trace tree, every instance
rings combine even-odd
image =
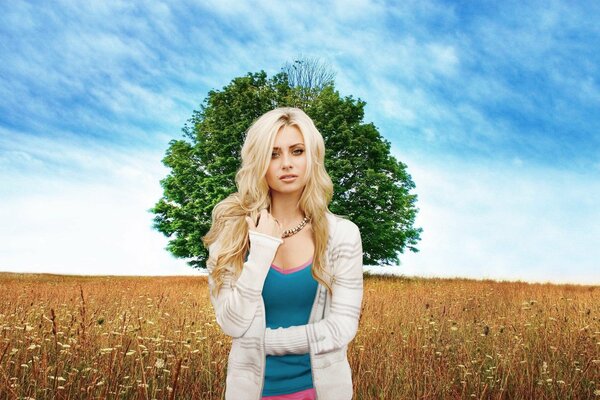
[[[220,201],[236,190],[234,178],[241,161],[240,153],[245,132],[254,120],[272,108],[305,104],[305,88],[291,85],[287,73],[283,71],[268,79],[264,71],[235,78],[220,91],[210,90],[199,111],[195,111],[182,130],[185,138],[171,141],[162,162],[172,171],[160,182],[164,191],[163,196],[150,211],[155,214],[153,227],[171,238],[166,248],[176,257],[189,258],[188,265],[198,268],[205,268],[208,254],[200,239],[210,228],[212,208]],[[358,225],[362,236],[365,264],[399,263],[398,252],[403,253],[405,248],[418,252],[415,246],[423,229],[413,227],[417,210],[414,205],[418,195],[408,193],[415,186],[404,164],[390,156],[390,143],[381,137],[373,123],[363,124],[365,102],[349,96],[342,98],[331,81],[314,92],[314,97],[303,107],[324,137],[326,150],[326,168],[334,183],[334,195],[330,206],[331,212],[347,216]]]
[[[300,100],[299,108],[305,109],[314,99],[326,86],[334,84],[335,73],[326,65],[322,63],[316,58],[303,58],[292,63],[286,63],[282,70],[287,76],[290,87],[295,88],[299,94]]]

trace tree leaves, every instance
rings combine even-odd
[[[417,196],[409,193],[415,186],[404,164],[390,156],[390,143],[383,138],[372,123],[363,123],[365,102],[349,96],[342,98],[334,87],[333,81],[317,88],[291,87],[284,71],[268,79],[264,71],[235,78],[220,91],[211,90],[198,111],[194,111],[192,116],[182,129],[184,138],[170,141],[162,162],[172,171],[161,182],[163,196],[150,211],[155,214],[153,227],[170,238],[167,248],[174,256],[187,258],[190,266],[204,268],[208,254],[200,239],[210,228],[212,208],[221,200],[236,190],[234,178],[241,161],[240,153],[246,131],[256,118],[275,107],[288,106],[301,107],[313,120],[324,138],[326,151],[325,166],[334,183],[334,194],[330,207],[332,212],[346,216],[359,226],[363,242],[364,264],[399,263],[398,252],[403,253],[405,248],[415,252],[422,229],[413,227],[417,210],[415,206]],[[307,98],[307,89],[312,90],[311,95]]]

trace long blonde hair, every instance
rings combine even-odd
[[[245,256],[249,248],[248,226],[244,216],[249,215],[255,222],[260,211],[271,206],[270,190],[266,177],[276,136],[280,129],[285,126],[296,126],[303,135],[307,157],[307,181],[297,206],[310,218],[314,233],[315,249],[311,271],[313,278],[325,286],[331,294],[331,286],[325,278],[327,258],[325,253],[329,232],[326,213],[333,194],[333,183],[325,168],[324,161],[325,149],[323,137],[307,114],[299,108],[283,107],[274,109],[264,114],[254,121],[247,131],[241,153],[242,163],[235,176],[237,191],[220,202],[213,208],[211,229],[201,238],[206,249],[218,239],[219,243],[218,254],[210,254],[207,263],[213,263],[214,268],[209,271],[215,284],[215,295],[218,295],[226,274],[233,268],[236,278],[241,274]]]

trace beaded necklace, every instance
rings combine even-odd
[[[310,218],[306,216],[305,216],[299,225],[291,229],[285,230],[281,238],[285,238],[293,235],[300,231],[310,220]]]

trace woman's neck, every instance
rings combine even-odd
[[[284,229],[290,229],[299,224],[305,216],[297,205],[300,197],[297,193],[284,194],[271,192],[271,207],[269,211],[273,217],[279,221]]]

